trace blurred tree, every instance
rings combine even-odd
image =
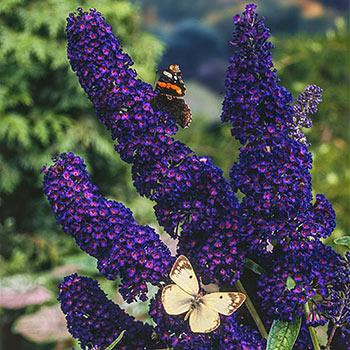
[[[11,230],[27,234],[48,232],[48,236],[56,229],[55,220],[42,194],[40,170],[45,163],[50,162],[49,158],[62,152],[73,151],[85,158],[95,182],[103,185],[100,190],[107,192],[109,196],[117,196],[123,201],[130,203],[136,194],[132,186],[128,166],[121,162],[115,152],[109,134],[98,124],[93,107],[81,89],[75,74],[70,68],[66,55],[65,19],[77,7],[69,0],[56,1],[10,0],[1,0],[0,5],[0,73],[1,79],[0,94],[0,221],[4,227],[10,227],[4,220],[11,217]],[[153,80],[156,64],[162,52],[162,45],[156,38],[140,29],[141,19],[136,7],[127,1],[100,0],[97,9],[104,14],[135,63],[135,67],[144,79]],[[13,239],[8,247],[3,243],[0,251],[3,259],[9,261],[12,273],[14,264],[10,262],[16,251],[8,248],[16,243]],[[80,1],[79,5],[85,8],[96,6],[96,1]],[[18,268],[32,269],[31,264],[26,264],[22,255]],[[22,250],[37,253],[36,249],[26,249],[24,243]],[[31,240],[31,244],[38,244],[37,240]],[[33,260],[33,255],[27,259]]]
[[[175,2],[172,0],[164,0],[160,1],[156,0],[146,0],[148,1],[133,0],[133,2],[141,4],[144,9],[148,9],[151,8],[155,9],[159,16],[159,22],[176,22],[188,19],[193,20],[194,18],[198,19],[207,13],[212,11],[220,7],[222,8],[226,6],[226,4],[221,4],[217,1],[209,0],[200,0],[192,1],[182,0],[178,0]]]
[[[349,10],[350,4],[348,0],[318,0],[326,6],[332,8],[336,8],[340,10],[340,11]]]
[[[197,76],[201,66],[209,62],[223,57],[224,51],[222,45],[221,39],[214,29],[207,26],[205,26],[198,21],[192,20],[186,20],[179,23],[172,33],[165,39],[167,49],[162,59],[162,68],[167,67],[171,63],[179,64],[183,73],[187,80],[195,78]]]

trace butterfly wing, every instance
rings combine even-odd
[[[171,65],[163,71],[156,86],[156,91],[160,92],[160,93],[178,97],[185,95],[186,88],[182,79],[182,74],[179,65]]]
[[[170,284],[172,285],[168,285],[163,289],[161,297],[163,306],[166,312],[171,315],[178,315],[188,311],[190,308],[193,297],[187,293],[182,289],[178,286],[174,284]]]
[[[189,323],[191,331],[195,333],[208,333],[214,330],[219,327],[220,323],[220,318],[218,313],[201,302],[200,304],[195,307],[191,312],[189,316]]]
[[[192,119],[192,116],[191,111],[186,102],[182,99],[176,98],[173,103],[174,112],[173,114],[175,117],[178,124],[183,128],[188,128],[191,123]]]
[[[202,303],[209,308],[221,314],[226,315],[230,315],[238,309],[242,305],[246,298],[244,294],[236,292],[219,292],[215,293],[211,293],[204,295],[201,299]]]
[[[153,97],[151,103],[152,107],[156,110],[160,110],[171,115],[182,128],[188,128],[192,120],[192,114],[190,108],[182,98],[185,94],[186,89],[182,78],[182,74],[179,65],[171,65],[163,71],[156,85],[155,91],[158,93]]]
[[[180,287],[184,291],[192,296],[197,296],[199,292],[199,286],[197,278],[190,262],[185,256],[181,255],[177,259],[172,268],[169,275],[173,282]]]
[[[182,98],[178,98],[167,94],[157,94],[152,101],[152,107],[157,110],[160,110],[171,115],[177,122],[182,128],[188,128],[191,123],[192,119],[192,114],[190,109],[186,102]]]

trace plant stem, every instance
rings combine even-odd
[[[332,330],[325,348],[325,350],[329,350],[330,349],[330,345],[334,336],[335,332],[338,327],[338,325],[336,324],[334,324]]]
[[[329,350],[330,349],[330,345],[335,334],[336,330],[339,326],[336,322],[336,321],[333,322],[335,322],[332,328],[328,341],[326,345],[325,350]],[[345,303],[343,303],[339,311],[339,316],[337,322],[338,320],[339,321],[342,315],[343,311],[345,307]]]
[[[311,338],[313,344],[314,350],[321,350],[320,347],[316,333],[315,328],[310,326],[308,328]],[[304,313],[306,318],[307,319],[310,313],[310,310],[308,302],[306,302],[303,306]]]
[[[244,287],[240,280],[235,281],[235,285],[238,291],[246,295],[246,303],[245,303],[248,309],[248,310],[256,324],[259,331],[262,337],[266,339],[268,338],[268,334],[261,319],[256,310]]]

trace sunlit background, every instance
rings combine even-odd
[[[1,336],[0,349],[51,350],[79,349],[65,329],[65,322],[57,303],[57,284],[64,276],[75,272],[95,278],[99,277],[95,261],[77,248],[72,238],[65,235],[55,222],[54,216],[43,194],[40,170],[45,163],[50,165],[52,156],[71,151],[85,159],[93,180],[105,197],[120,201],[132,209],[139,224],[149,224],[162,232],[155,219],[150,201],[138,195],[132,184],[129,166],[120,160],[108,133],[98,122],[91,104],[80,87],[66,57],[65,17],[80,6],[86,9],[94,7],[104,14],[127,51],[133,58],[140,77],[151,84],[155,83],[161,71],[170,64],[180,64],[187,89],[186,100],[194,113],[191,128],[179,131],[177,138],[186,143],[199,154],[211,157],[227,176],[239,153],[239,143],[230,136],[230,125],[221,125],[220,116],[227,62],[232,52],[229,44],[233,29],[233,16],[243,11],[246,2],[239,0],[170,0],[120,1],[104,0],[88,1],[0,0],[0,200],[1,276],[0,298]],[[350,171],[349,160],[349,2],[345,0],[257,0],[258,12],[264,16],[275,46],[274,61],[282,84],[296,97],[309,84],[318,84],[324,91],[319,112],[313,116],[313,129],[305,131],[310,142],[314,160],[312,172],[314,194],[323,192],[333,205],[337,215],[337,227],[332,237],[325,241],[340,253],[344,253],[344,248],[333,244],[334,238],[349,234]],[[140,319],[147,320],[147,304],[127,306],[116,293],[117,283],[100,279],[103,289],[116,301]]]

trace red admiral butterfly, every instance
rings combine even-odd
[[[157,110],[160,110],[169,114],[174,117],[179,125],[184,128],[187,128],[190,124],[192,120],[192,115],[190,109],[182,97],[185,95],[185,91],[186,89],[182,77],[181,71],[179,65],[170,65],[167,69],[163,71],[157,83],[155,90],[157,94],[152,101],[152,107]]]

